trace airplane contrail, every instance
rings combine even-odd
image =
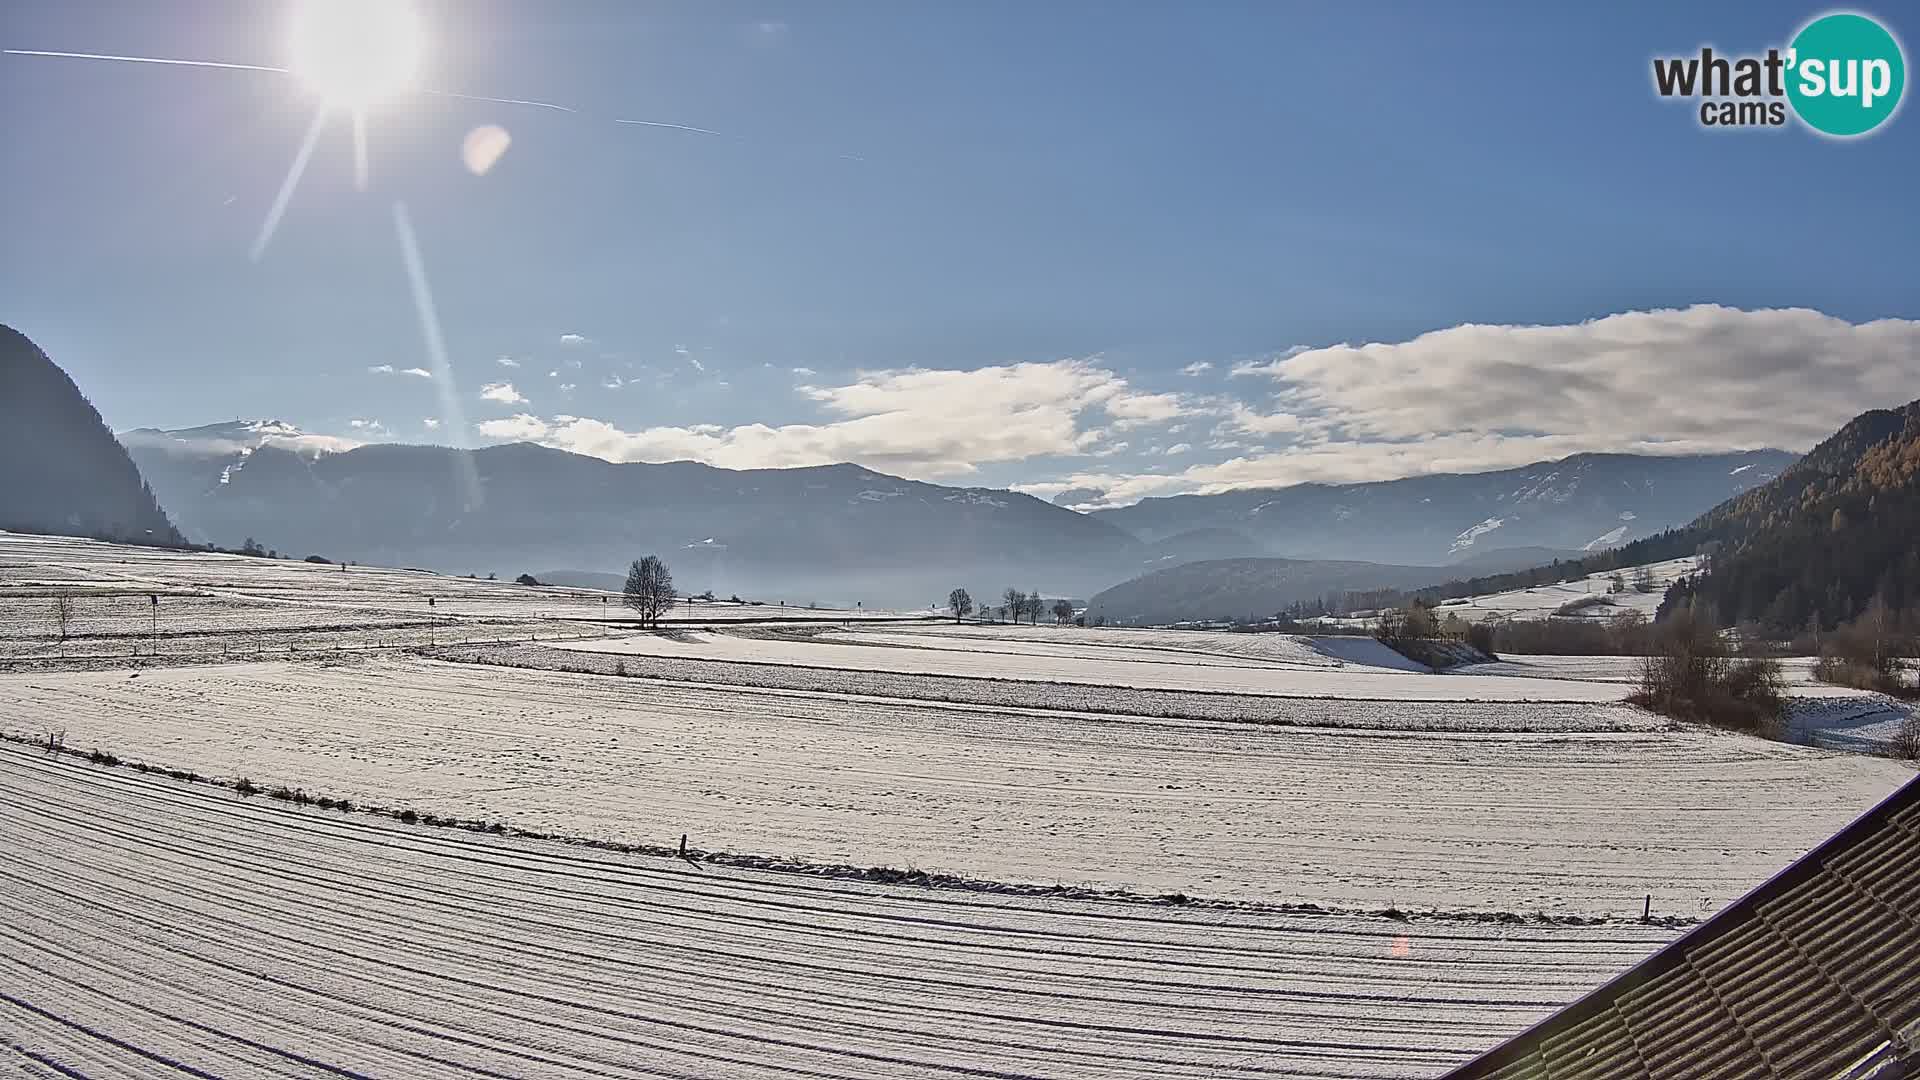
[[[291,73],[286,68],[212,61],[184,59],[130,56],[73,52],[36,50],[4,49],[0,54],[125,62],[267,72],[283,74]]]
[[[466,94],[448,91],[428,89],[423,92],[433,95],[475,101],[536,107],[577,114],[580,110],[560,104],[526,99],[515,99]]]
[[[687,125],[673,123],[628,119],[612,118],[612,122],[620,124],[645,126],[678,130],[715,136],[725,137],[724,133],[710,129]]]
[[[4,49],[0,54],[181,66],[291,74],[288,68],[188,59],[132,56],[62,51]],[[540,108],[578,115],[587,115],[574,107],[546,101],[488,96],[433,89],[423,89],[426,94],[464,100]],[[618,124],[670,129],[725,138],[725,133],[692,125],[633,119],[608,118]]]

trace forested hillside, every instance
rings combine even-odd
[[[1695,583],[1693,595],[1710,603],[1725,623],[1757,622],[1779,633],[1814,626],[1827,630],[1859,614],[1876,596],[1893,612],[1920,610],[1920,400],[1896,410],[1878,410],[1861,415],[1771,483],[1732,500],[1702,518],[1697,532],[1722,543],[1707,575]]]
[[[1689,524],[1599,554],[1519,571],[1455,581],[1410,593],[1392,588],[1350,593],[1340,598],[1345,608],[1395,607],[1416,596],[1429,602],[1522,589],[1684,556],[1710,553],[1709,572],[1680,586],[1669,600],[1701,600],[1722,625],[1754,624],[1770,635],[1787,636],[1806,629],[1831,630],[1857,616],[1877,597],[1888,610],[1920,625],[1920,400],[1898,409],[1871,411],[1860,415],[1769,482],[1729,499]]]
[[[127,453],[69,376],[27,337],[12,328],[0,324],[0,530],[71,534],[134,542],[176,544],[182,541]]]

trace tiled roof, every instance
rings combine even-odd
[[[1920,778],[1916,778],[1845,829],[1723,911],[1635,967],[1522,1034],[1452,1072],[1443,1080],[1664,1080],[1668,1078],[1920,1078]]]

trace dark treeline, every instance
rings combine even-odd
[[[1773,483],[1746,494],[1711,513],[1696,526],[1724,543],[1708,572],[1692,581],[1668,605],[1682,598],[1715,611],[1722,625],[1749,625],[1774,636],[1832,631],[1877,605],[1902,624],[1920,616],[1920,401],[1899,410],[1876,411],[1858,418]]]

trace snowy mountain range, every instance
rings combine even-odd
[[[853,465],[738,471],[689,462],[617,463],[524,443],[464,451],[437,446],[361,445],[312,436],[277,421],[240,421],[182,430],[139,429],[121,435],[128,450],[190,538],[234,547],[247,537],[281,552],[503,577],[550,566],[610,572],[647,553],[667,558],[682,589],[769,598],[925,608],[957,586],[990,596],[1011,583],[1082,595],[1140,571],[1147,548],[1115,526],[1005,490],[947,487],[893,477]]]
[[[907,480],[847,464],[811,468],[735,471],[689,462],[620,464],[523,443],[462,452],[444,447],[371,444],[309,434],[281,421],[249,419],[180,430],[136,429],[119,437],[187,536],[231,546],[248,537],[284,551],[453,571],[509,574],[558,565],[608,573],[641,554],[659,552],[677,564],[684,587],[794,598],[926,606],[957,585],[993,596],[1008,583],[1082,596],[1144,573],[1197,561],[1271,556],[1423,566],[1515,564],[1509,549],[1562,552],[1611,546],[1688,520],[1731,495],[1775,476],[1793,457],[1776,451],[1694,457],[1587,455],[1505,471],[1342,486],[1313,485],[1149,500],[1135,506],[1084,514],[1005,490],[949,487]]]
[[[1725,499],[1773,479],[1796,457],[1774,449],[1738,453],[1684,456],[1586,454],[1496,472],[1428,475],[1382,482],[1345,485],[1314,484],[1146,499],[1132,506],[1093,511],[1092,516],[1150,542],[1197,530],[1223,530],[1246,537],[1267,555],[1303,559],[1354,559],[1397,564],[1429,565],[1462,561],[1490,548],[1538,547],[1593,552],[1686,524]]]

